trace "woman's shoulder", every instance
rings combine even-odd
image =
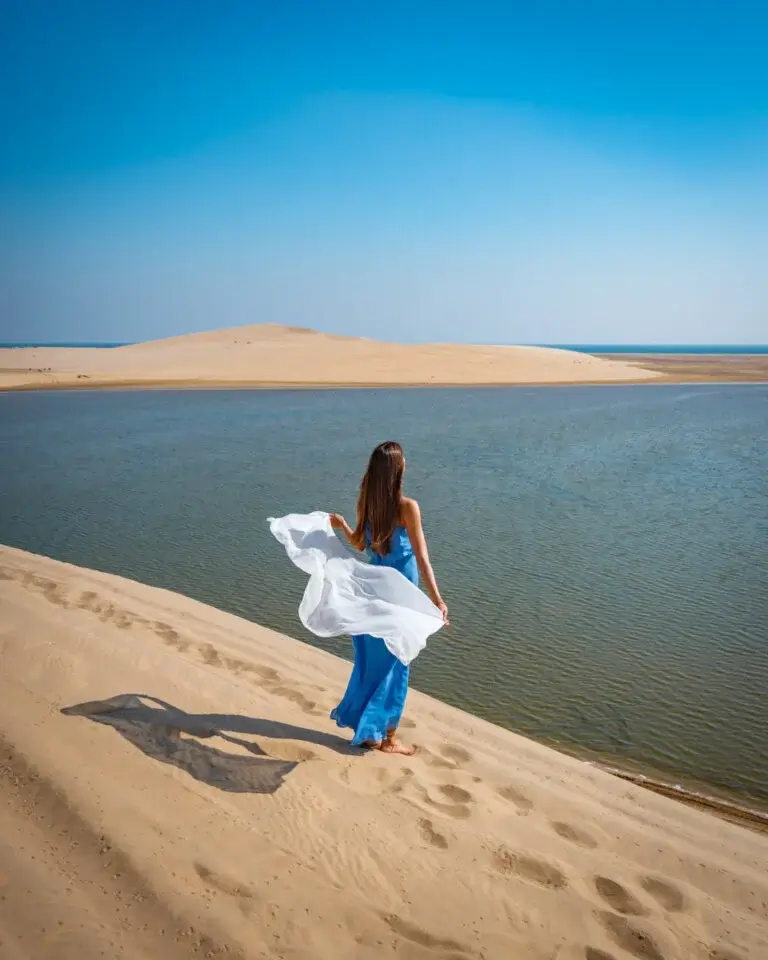
[[[420,517],[420,510],[418,502],[414,499],[409,497],[403,497],[400,506],[400,517],[401,521],[406,527],[412,522]]]

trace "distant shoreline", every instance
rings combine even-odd
[[[641,369],[652,370],[661,375],[653,379],[642,377],[613,381],[587,379],[578,381],[547,380],[512,383],[508,381],[490,382],[384,381],[335,382],[325,381],[214,380],[210,379],[105,380],[85,379],[75,381],[4,384],[1,379],[4,371],[0,368],[0,393],[54,391],[97,391],[256,390],[260,391],[321,390],[479,389],[592,386],[669,386],[678,384],[703,385],[757,385],[768,382],[768,356],[757,358],[736,355],[719,361],[711,357],[695,357],[692,361],[678,355],[674,357],[654,357],[638,358],[637,366]]]
[[[642,348],[630,346],[549,347],[529,345],[495,345],[442,343],[406,344],[327,334],[308,329],[264,324],[203,332],[121,346],[111,345],[0,348],[0,390],[101,389],[308,389],[502,386],[663,382],[768,381],[768,348],[758,347],[691,346],[686,354],[676,345],[649,346],[646,353],[625,352]],[[754,353],[704,353],[713,350],[750,349]]]
[[[656,356],[758,356],[768,355],[768,344],[714,344],[710,345],[680,344],[581,344],[536,343],[534,344],[479,344],[486,346],[531,346],[573,351],[600,356],[618,358]],[[112,349],[134,345],[141,341],[0,341],[0,349],[36,349],[49,348],[72,349]]]
[[[735,344],[731,345],[717,344],[710,345],[676,344],[638,344],[626,345],[604,344],[547,344],[554,348],[590,353],[594,355],[626,358],[634,356],[638,357],[653,356],[761,356],[768,355],[768,344]]]
[[[616,382],[596,381],[563,382],[551,381],[515,383],[393,383],[325,383],[315,382],[301,383],[178,381],[127,382],[123,383],[109,382],[81,384],[67,383],[44,385],[40,384],[13,386],[0,386],[0,393],[45,392],[94,392],[235,391],[318,391],[425,390],[433,389],[458,390],[512,389],[574,387],[671,386],[688,384],[692,386],[758,386],[768,382],[768,374],[764,377],[754,377],[750,379],[730,379],[718,377],[677,379],[672,377],[655,380],[628,380]]]
[[[655,371],[663,376],[650,382],[658,384],[672,382],[681,383],[734,382],[768,382],[768,352],[760,354],[710,354],[700,353],[682,354],[599,354],[605,359],[620,359],[643,369]]]
[[[301,382],[183,380],[60,382],[8,385],[0,384],[0,393],[55,391],[109,391],[242,390],[266,391],[315,390],[329,391],[338,390],[462,389],[485,389],[543,387],[638,385],[652,383],[674,383],[678,381],[660,379],[652,381],[645,379],[618,381],[606,381],[602,380],[569,382],[557,381],[546,381],[511,383],[506,381],[470,383],[424,381],[404,382],[341,382],[313,381]]]

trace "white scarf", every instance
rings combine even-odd
[[[382,639],[391,653],[407,666],[426,645],[426,639],[444,626],[441,613],[421,590],[396,569],[362,562],[335,536],[328,513],[318,511],[308,514],[292,514],[268,520],[272,534],[285,548],[290,560],[310,577],[299,607],[299,616],[304,626],[315,635],[323,637],[366,634]]]

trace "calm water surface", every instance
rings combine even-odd
[[[768,807],[768,386],[705,385],[366,391],[49,392],[0,395],[0,541],[185,593],[348,657],[348,640],[319,641],[304,632],[296,615],[304,580],[266,530],[267,515],[327,508],[353,514],[356,483],[372,444],[392,436],[404,443],[408,457],[408,490],[421,501],[436,571],[451,611],[452,628],[437,635],[413,667],[414,686],[498,723],[551,742],[734,792]]]

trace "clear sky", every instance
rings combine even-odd
[[[0,339],[137,340],[245,323],[278,322],[385,339],[558,343],[766,343],[768,335],[768,6],[764,1],[608,0],[345,2],[313,0],[0,0]]]

